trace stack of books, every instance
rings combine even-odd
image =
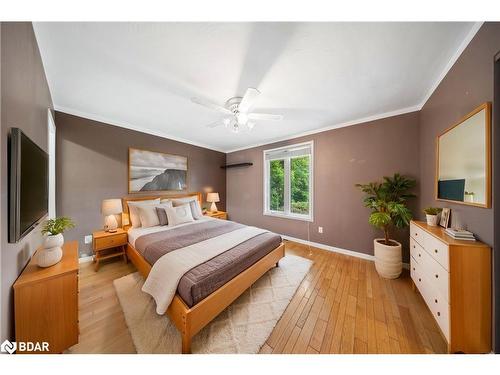
[[[445,230],[446,234],[455,239],[459,240],[463,240],[474,241],[476,240],[473,233],[466,230],[448,228]]]

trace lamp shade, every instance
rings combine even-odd
[[[122,204],[121,199],[106,199],[102,201],[101,209],[101,213],[106,216],[111,215],[122,213]]]
[[[207,202],[218,202],[220,201],[219,194],[215,192],[211,193],[208,193],[207,196]]]

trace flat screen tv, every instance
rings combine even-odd
[[[9,152],[9,242],[13,243],[17,242],[31,231],[48,213],[48,154],[31,140],[19,128],[12,128],[10,133]]]
[[[452,180],[442,180],[438,181],[438,198],[441,199],[451,200],[458,201],[464,201],[465,185],[465,179],[456,179]]]

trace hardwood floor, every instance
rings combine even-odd
[[[421,296],[411,288],[411,281],[407,272],[400,279],[388,280],[380,278],[376,272],[373,262],[313,248],[309,251],[307,246],[287,241],[285,253],[310,258],[314,263],[263,348],[260,353],[446,353],[446,344]],[[68,353],[134,353],[135,349],[111,281],[136,270],[133,265],[120,262],[113,262],[102,266],[98,273],[94,272],[92,263],[80,264],[80,343],[69,349]]]

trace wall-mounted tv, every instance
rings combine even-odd
[[[31,140],[19,128],[11,128],[9,142],[9,242],[13,243],[17,242],[31,231],[48,213],[48,154]]]

